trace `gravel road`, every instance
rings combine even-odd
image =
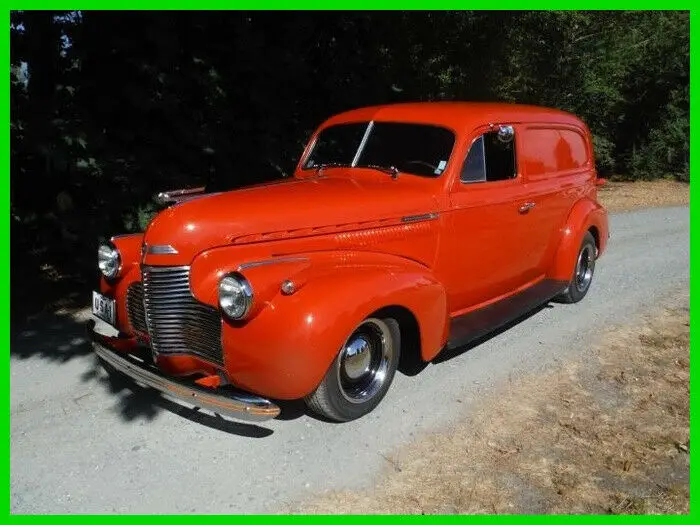
[[[612,215],[609,250],[596,266],[596,277],[586,300],[576,305],[548,305],[519,323],[472,348],[429,365],[413,378],[398,374],[386,398],[372,414],[360,420],[343,424],[324,423],[305,413],[302,403],[286,404],[281,418],[257,425],[234,422],[177,405],[151,392],[108,377],[97,363],[82,335],[87,314],[52,316],[38,320],[11,341],[11,513],[237,513],[284,512],[306,496],[331,488],[357,488],[373,481],[393,449],[422,434],[441,428],[469,414],[470,401],[521,373],[532,373],[573,355],[584,355],[602,329],[633,320],[665,295],[689,286],[689,209],[662,208]]]

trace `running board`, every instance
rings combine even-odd
[[[568,282],[545,279],[520,292],[479,309],[451,319],[449,337],[447,345],[448,349],[458,348],[495,330],[525,314],[548,301],[566,290]]]

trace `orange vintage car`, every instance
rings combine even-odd
[[[444,348],[460,346],[553,298],[573,304],[589,291],[597,258],[604,252],[608,235],[607,211],[597,202],[597,179],[590,130],[576,116],[557,110],[515,104],[438,102],[377,106],[345,112],[329,119],[313,134],[291,179],[214,194],[187,192],[160,196],[175,203],[154,218],[143,234],[117,236],[98,248],[98,264],[103,276],[93,299],[93,313],[118,329],[119,336],[110,337],[91,329],[95,352],[110,367],[182,401],[225,415],[259,422],[279,415],[277,400],[305,399],[310,409],[331,420],[346,421],[361,417],[376,407],[386,393],[401,362],[434,359]]]

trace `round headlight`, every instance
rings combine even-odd
[[[233,273],[225,276],[220,280],[218,290],[218,296],[219,304],[223,312],[229,317],[236,320],[243,319],[248,313],[253,302],[253,292],[249,282],[240,273]]]
[[[98,251],[98,267],[105,277],[112,278],[118,274],[121,264],[120,256],[118,251],[115,246],[110,243],[104,243],[99,246]]]

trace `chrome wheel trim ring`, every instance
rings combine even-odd
[[[379,319],[369,318],[364,321],[355,329],[341,349],[336,362],[336,371],[338,383],[342,396],[351,403],[358,404],[367,402],[375,397],[381,390],[387,379],[394,353],[394,343],[389,328],[385,322]]]
[[[581,250],[577,261],[574,281],[576,287],[579,292],[585,292],[589,286],[592,280],[595,257],[594,249],[590,244],[586,244]]]

